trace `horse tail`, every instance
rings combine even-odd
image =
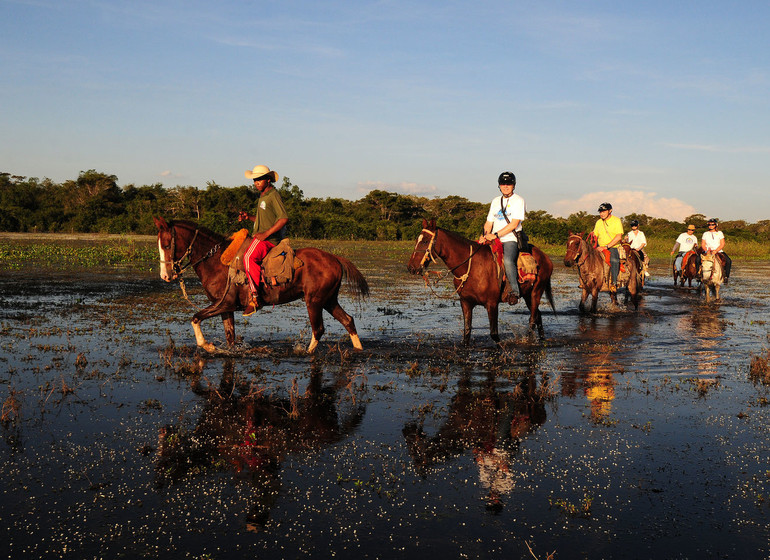
[[[553,297],[552,292],[551,282],[550,277],[545,286],[544,292],[553,311],[555,316],[557,314]]]
[[[358,297],[365,297],[369,295],[369,288],[368,283],[363,275],[353,263],[347,259],[338,255],[334,255],[342,267],[343,271],[343,277],[345,278],[347,287]]]

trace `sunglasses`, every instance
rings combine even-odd
[[[696,230],[692,229],[689,229],[686,231],[690,232],[694,232]]]

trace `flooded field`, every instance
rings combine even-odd
[[[198,353],[189,320],[194,310],[175,284],[166,284],[153,272],[114,271],[34,274],[0,270],[0,399],[3,403],[0,452],[1,558],[292,558],[314,556],[345,558],[558,558],[768,558],[770,552],[770,387],[748,374],[752,355],[768,356],[769,263],[738,262],[718,304],[706,305],[694,290],[672,288],[667,263],[655,263],[639,310],[610,308],[608,295],[602,293],[597,316],[579,316],[577,279],[555,255],[554,293],[557,315],[544,305],[545,343],[529,337],[525,306],[501,308],[502,349],[492,345],[485,311],[477,308],[471,348],[461,347],[462,314],[445,281],[430,289],[404,270],[408,252],[352,258],[368,278],[373,295],[361,303],[342,296],[341,305],[354,316],[365,351],[355,352],[343,328],[327,314],[327,332],[313,358],[302,353],[311,337],[303,303],[265,309],[249,318],[236,317],[237,350],[212,357]],[[209,341],[224,346],[222,323],[215,318],[202,325]],[[197,279],[186,277],[191,300],[197,308],[206,305]]]

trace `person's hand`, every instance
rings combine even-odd
[[[239,211],[238,217],[238,221],[240,222],[245,220],[249,220],[249,215],[247,212],[243,211]]]
[[[266,233],[265,232],[261,232],[259,233],[255,233],[251,236],[255,239],[257,239],[261,241],[265,240],[267,237]]]
[[[674,251],[672,251],[671,250],[670,255],[673,255],[674,253]]]

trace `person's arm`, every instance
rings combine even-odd
[[[486,223],[485,226],[485,232],[484,239],[488,241],[493,241],[497,237],[502,237],[515,230],[521,222],[521,220],[515,219],[512,220],[497,232],[494,234],[491,233],[491,225],[490,228],[490,232],[486,232]]]
[[[672,255],[676,252],[677,252],[680,246],[679,242],[677,240],[674,245],[670,254]]]
[[[719,245],[717,248],[715,252],[719,252],[719,251],[723,250],[724,247],[726,243],[724,236],[721,237]]]
[[[609,248],[613,247],[619,243],[622,238],[622,234],[616,234],[605,247],[609,249]]]
[[[288,222],[288,218],[281,218],[275,222],[273,226],[263,232],[253,234],[253,237],[260,240],[264,240],[268,238],[275,233],[282,229]]]

